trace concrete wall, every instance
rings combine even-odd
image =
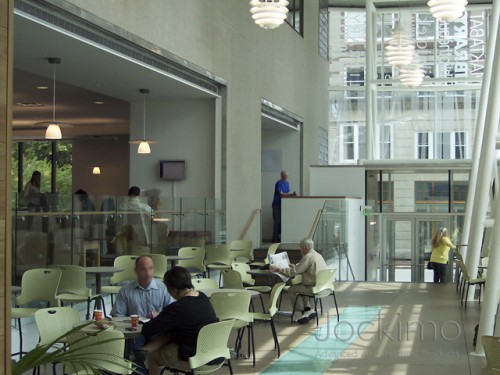
[[[146,137],[160,143],[151,145],[151,154],[137,154],[137,145],[130,145],[130,184],[140,186],[142,190],[153,189],[161,189],[161,196],[172,196],[172,182],[159,179],[159,160],[186,160],[186,180],[175,182],[176,197],[201,197],[214,198],[215,180],[214,181],[215,163],[215,100],[187,100],[187,101],[147,102],[147,124]],[[131,139],[142,138],[143,102],[131,104]]]
[[[11,297],[10,287],[11,281],[11,184],[11,146],[12,130],[11,126],[12,120],[13,82],[13,51],[12,47],[13,25],[13,0],[0,0],[0,276],[0,348],[0,375],[11,373],[11,360],[10,356],[11,338],[10,319]]]
[[[91,195],[126,195],[129,187],[129,151],[128,138],[116,137],[116,139],[79,140],[73,142],[73,190],[82,189]],[[95,166],[101,166],[101,175],[92,175],[92,168]]]
[[[304,181],[308,181],[309,175],[308,169],[309,165],[318,163],[318,126],[326,126],[328,119],[328,92],[328,64],[318,55],[318,35],[319,5],[318,0],[305,0],[304,23],[305,34],[303,38],[286,24],[275,30],[264,30],[255,25],[250,15],[248,1],[220,0],[151,0],[147,2],[132,0],[109,0],[105,2],[82,0],[69,0],[74,4],[114,24],[220,76],[228,81],[226,111],[223,115],[227,122],[225,130],[224,159],[225,176],[222,189],[227,195],[228,240],[236,239],[252,212],[261,205],[260,187],[261,183],[260,157],[261,143],[261,98],[265,98],[304,118],[302,166],[304,170]],[[144,184],[156,184],[155,177],[148,177]],[[308,193],[308,184],[305,184],[303,193]]]
[[[262,130],[262,152],[270,151],[282,153],[283,161],[282,166],[273,171],[262,171],[261,182],[262,201],[261,222],[262,238],[266,240],[271,240],[273,232],[272,207],[272,203],[274,194],[274,186],[276,181],[280,179],[280,172],[283,168],[289,172],[289,181],[291,190],[300,193],[300,132],[294,130],[272,131]]]

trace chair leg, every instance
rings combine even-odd
[[[278,304],[278,310],[281,311],[281,306],[283,294],[284,293],[280,293]]]
[[[234,375],[234,374],[231,363],[230,359],[227,360],[230,373],[230,375]]]
[[[319,325],[319,319],[318,315],[317,306],[318,299],[314,297],[314,309],[316,317],[316,322],[318,327]],[[320,301],[322,300],[320,299],[319,299]]]
[[[263,299],[262,293],[259,293],[259,295],[261,303],[263,313],[266,313]]]
[[[337,303],[336,296],[335,292],[333,290],[333,293],[332,293],[335,305],[337,316],[337,320],[339,323],[339,312]]]
[[[86,320],[90,320],[90,305],[91,301],[90,296],[87,300],[87,307],[86,316]]]
[[[299,297],[301,296],[299,295],[297,295],[295,299],[292,311],[291,318],[291,323],[293,323],[293,319],[296,309],[297,302]]]
[[[113,296],[113,294],[110,294],[111,301],[111,305],[114,305]]]
[[[276,329],[273,318],[271,317],[270,323],[274,340],[275,342],[275,349],[277,349],[278,353],[278,358],[280,358],[280,348],[279,341],[277,335]]]
[[[468,282],[467,285],[465,296],[464,305],[466,311],[467,308],[467,302],[468,296],[470,285]]]
[[[482,284],[479,284],[479,293],[478,297],[479,305],[481,304],[481,296]]]
[[[461,289],[461,298],[460,303],[462,307],[463,305],[463,303],[465,291],[465,284]]]
[[[21,320],[19,317],[18,322],[19,330],[20,346],[19,355],[21,359],[23,355],[23,340],[22,331]]]
[[[255,367],[256,362],[255,349],[255,345],[253,328],[253,324],[251,323],[250,322],[249,329],[249,335],[251,335],[251,342],[253,361],[253,367]]]
[[[319,299],[321,311],[321,315],[323,315],[323,310],[322,299]]]

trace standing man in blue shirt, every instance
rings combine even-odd
[[[274,192],[274,197],[272,205],[273,213],[273,236],[272,241],[276,243],[281,241],[280,237],[281,235],[281,201],[282,197],[297,197],[296,191],[290,192],[289,182],[287,181],[288,177],[288,171],[284,170],[280,172],[281,179],[276,182]]]

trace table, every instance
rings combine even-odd
[[[122,268],[115,267],[109,266],[101,266],[97,267],[85,267],[85,272],[88,274],[95,274],[96,282],[96,294],[101,294],[102,276],[102,275],[109,274],[113,274],[117,272],[122,272],[125,270]],[[100,299],[97,299],[96,303],[98,308],[102,308]]]
[[[229,288],[223,289],[225,288],[222,288],[218,289],[202,289],[196,290],[203,293],[209,298],[214,294],[217,293],[221,292],[238,293],[245,292],[250,293],[251,297],[256,296],[260,294],[260,292],[252,290],[240,289],[235,289]]]
[[[177,261],[184,260],[189,260],[195,258],[192,256],[177,256],[179,255],[169,256],[167,254],[167,260],[171,262],[171,268],[175,267]]]
[[[126,329],[131,327],[130,322],[130,317],[113,317],[112,320],[115,324],[114,330],[121,332],[124,334],[125,339],[133,339],[136,337],[141,335],[142,328],[142,324],[139,324],[135,331],[130,331]],[[101,329],[97,327],[93,324],[90,324],[81,329],[83,332],[93,334],[91,333],[96,333],[102,331]],[[74,327],[88,323],[93,322],[93,320],[87,320],[74,324]]]

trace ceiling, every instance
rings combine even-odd
[[[265,131],[285,131],[283,132],[297,131],[298,129],[291,126],[279,120],[269,116],[262,114],[261,117],[261,122],[262,130]]]
[[[426,5],[428,0],[372,0],[374,4],[377,8],[407,7],[423,5]],[[364,8],[369,0],[328,0],[329,7],[345,7]],[[491,4],[493,0],[468,0],[469,4]]]
[[[64,138],[74,138],[129,134],[129,103],[144,100],[138,89],[147,88],[152,91],[148,96],[148,101],[157,101],[213,98],[213,95],[166,75],[162,72],[141,64],[82,40],[53,29],[16,14],[15,18],[14,47],[14,103],[38,103],[43,106],[25,107],[14,104],[13,117],[14,139],[35,139],[43,137],[44,129],[32,125],[37,122],[52,120],[52,84],[53,66],[47,62],[47,57],[60,57],[63,63],[57,66],[57,80],[56,95],[57,105],[56,120],[74,125],[62,131]],[[39,90],[36,86],[48,86],[48,90]],[[101,101],[105,103],[97,106],[94,101]]]

